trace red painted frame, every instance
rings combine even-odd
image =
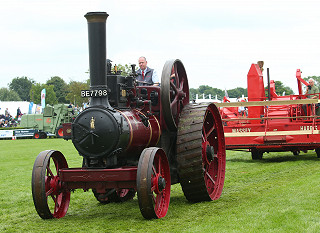
[[[272,80],[270,87],[271,97],[271,101],[274,101],[275,105],[265,106],[248,106],[248,117],[244,117],[238,114],[238,107],[225,107],[220,109],[221,115],[223,119],[226,144],[226,149],[257,149],[265,152],[272,151],[292,151],[299,150],[303,151],[320,147],[320,119],[317,119],[316,111],[314,103],[307,106],[307,116],[303,115],[302,104],[290,104],[290,101],[285,105],[277,105],[276,101],[286,100],[297,100],[307,98],[302,93],[302,84],[307,85],[309,84],[301,78],[301,72],[298,68],[296,75],[298,85],[299,95],[279,96],[275,93],[275,86]],[[266,101],[262,72],[257,64],[252,64],[248,74],[248,102],[255,101]]]

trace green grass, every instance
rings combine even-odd
[[[60,150],[66,157],[70,167],[80,167],[82,160],[71,143],[60,139],[52,139],[38,140],[26,139],[24,140],[0,140],[0,232],[142,232],[320,232],[320,214],[318,200],[320,193],[320,161],[313,150],[299,156],[294,156],[289,152],[265,154],[263,161],[252,161],[249,153],[243,152],[227,152],[227,162],[225,186],[221,198],[216,201],[191,204],[186,200],[179,184],[172,186],[171,193],[171,200],[167,216],[161,219],[148,221],[144,219],[140,213],[137,198],[125,203],[114,203],[102,205],[96,201],[91,191],[85,192],[78,190],[71,194],[71,200],[68,212],[63,219],[43,220],[37,215],[33,203],[31,191],[31,177],[34,160],[40,151],[50,149]]]

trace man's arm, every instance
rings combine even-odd
[[[158,86],[160,85],[159,78],[157,73],[154,69],[152,76],[153,85]]]

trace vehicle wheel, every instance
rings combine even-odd
[[[254,160],[262,160],[263,156],[263,151],[260,151],[255,148],[254,148],[252,149],[251,150],[252,159]]]
[[[317,158],[320,158],[320,148],[316,148],[315,150],[317,155]]]
[[[189,89],[186,71],[181,61],[177,59],[178,60],[170,60],[166,62],[164,66],[162,71],[161,82],[161,97],[162,111],[164,115],[164,119],[168,128],[173,131],[176,131],[180,116],[183,106],[189,104]]]
[[[169,164],[165,153],[162,149],[153,147],[147,148],[142,151],[139,161],[137,173],[137,193],[140,210],[144,218],[148,219],[157,218],[161,218],[165,216],[168,210],[170,199],[170,195],[171,181]]]
[[[33,167],[32,176],[32,191],[33,199],[36,210],[41,218],[45,219],[56,218],[60,218],[64,217],[68,209],[70,200],[70,191],[65,188],[59,177],[59,169],[68,168],[68,165],[62,153],[58,151],[51,150],[47,150],[39,153],[36,159]]]
[[[294,151],[292,151],[292,152],[294,156],[298,156],[300,153],[300,151],[296,150]]]
[[[219,111],[217,107],[213,104],[189,104],[183,109],[179,123],[177,141],[177,150],[178,172],[181,184],[184,194],[188,201],[194,202],[215,200],[220,197],[224,186],[226,159],[225,143],[223,127]]]
[[[35,132],[33,136],[34,139],[40,139],[41,137],[41,136],[40,132]]]
[[[55,133],[57,138],[63,138],[63,127],[61,124],[58,128],[57,126],[56,132],[57,133]]]
[[[46,139],[47,137],[47,133],[43,132],[40,132],[40,138],[42,139]]]

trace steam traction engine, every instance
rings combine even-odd
[[[208,201],[219,198],[223,189],[225,173],[225,149],[223,128],[219,112],[214,104],[205,105],[189,104],[189,92],[187,76],[181,60],[171,60],[166,62],[162,71],[161,86],[137,86],[134,65],[132,71],[132,75],[125,77],[116,72],[111,72],[111,64],[106,65],[106,21],[108,14],[101,12],[92,12],[85,15],[88,22],[90,77],[91,83],[90,90],[81,91],[82,96],[91,98],[90,107],[81,112],[72,123],[64,124],[64,139],[71,139],[75,147],[83,158],[83,164],[81,168],[69,168],[66,159],[61,152],[54,150],[42,151],[36,158],[32,175],[32,191],[35,208],[42,219],[60,218],[66,215],[69,204],[71,191],[77,189],[92,190],[95,197],[100,203],[120,202],[132,199],[137,191],[139,205],[142,215],[147,219],[164,217],[168,209],[170,198],[170,185],[180,182],[186,198],[191,202]]]

